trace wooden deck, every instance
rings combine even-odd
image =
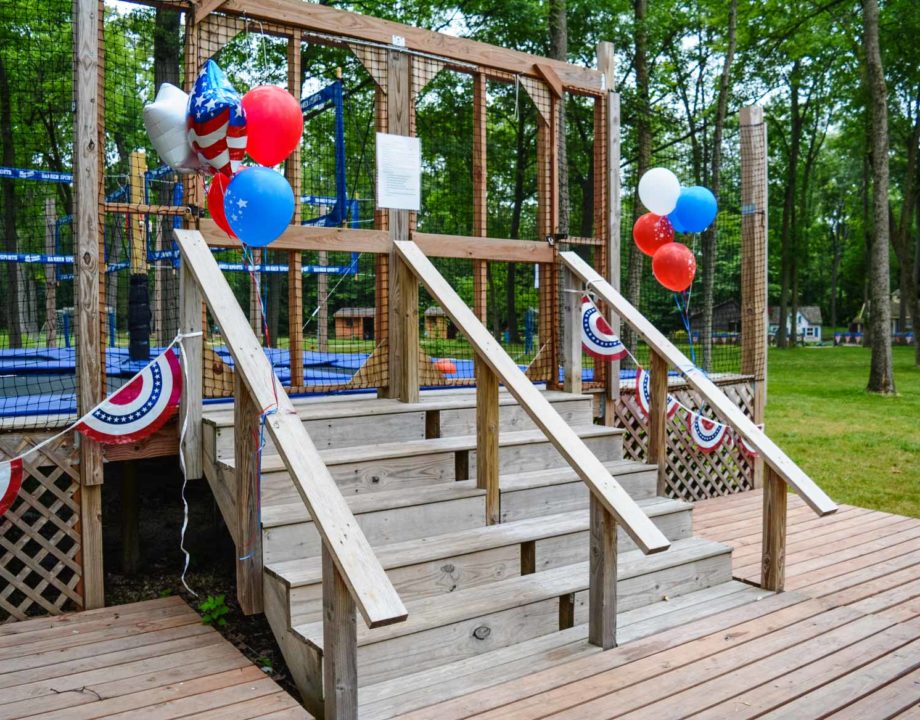
[[[746,718],[763,717],[805,720],[812,718],[920,718],[920,520],[843,505],[837,514],[819,520],[797,497],[790,497],[785,592],[601,653],[592,655],[402,716],[406,718],[447,720],[472,717],[499,720],[638,718]],[[759,577],[761,518],[760,491],[697,503],[694,520],[696,534],[734,546],[734,576],[755,581]]]
[[[201,623],[201,618],[179,598],[167,598],[61,616],[0,625],[0,719],[29,718],[76,720],[107,718],[156,720],[191,717],[208,720],[284,720],[310,717],[298,703],[213,629]]]

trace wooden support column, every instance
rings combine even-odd
[[[75,77],[74,160],[75,304],[77,366],[78,412],[82,415],[89,411],[103,399],[103,376],[101,334],[99,310],[101,293],[100,266],[100,173],[102,140],[100,129],[101,102],[100,89],[99,38],[101,34],[102,4],[99,0],[76,0],[74,10]],[[90,439],[80,437],[80,503],[82,542],[81,550],[84,610],[104,606],[104,587],[101,518],[101,485],[103,481],[103,458],[100,444]]]
[[[541,240],[558,232],[558,206],[557,125],[559,98],[551,95],[550,102],[551,108],[547,118],[543,113],[538,113],[537,124],[537,167],[538,224]],[[556,335],[559,312],[556,294],[558,275],[554,264],[540,264],[539,273],[539,310],[538,333],[541,359],[539,363],[548,388],[559,388]]]
[[[667,424],[668,361],[652,349],[651,354],[649,422],[648,434],[647,463],[657,465],[657,496],[667,497],[667,484],[666,480]]]
[[[575,394],[582,394],[582,351],[581,328],[581,313],[582,295],[579,291],[581,286],[572,272],[563,269],[564,284],[563,301],[564,312],[563,325],[564,391]]]
[[[264,340],[263,331],[263,317],[261,300],[260,295],[262,287],[262,275],[258,272],[253,272],[249,279],[249,316],[251,328],[261,344]],[[263,263],[263,250],[259,249],[252,249],[252,262],[257,266]]]
[[[147,268],[146,245],[146,216],[138,212],[131,215],[130,256],[130,270],[132,274],[146,274]],[[130,203],[134,206],[146,204],[147,200],[145,196],[145,174],[147,170],[146,154],[144,150],[135,150],[129,154],[129,175]]]
[[[741,319],[742,352],[741,373],[754,376],[754,388],[752,408],[752,419],[755,424],[763,424],[767,394],[767,352],[768,330],[767,303],[768,279],[768,194],[767,133],[762,106],[743,107],[740,113],[742,182]],[[754,488],[763,485],[764,465],[761,457],[754,459]]]
[[[324,713],[324,720],[354,720],[358,715],[358,698],[356,619],[355,605],[344,580],[337,568],[331,555],[323,543],[322,554],[323,641]]]
[[[46,302],[45,307],[45,319],[46,347],[51,348],[56,346],[57,315],[56,314],[57,306],[56,292],[57,286],[55,265],[51,264],[44,265]],[[56,253],[55,241],[56,225],[56,205],[54,197],[47,197],[45,203],[45,253],[50,256]]]
[[[243,381],[240,373],[234,373],[234,422],[237,441],[235,445],[235,494],[237,505],[237,551],[236,567],[237,595],[242,611],[248,615],[261,613],[263,608],[262,575],[263,571],[261,533],[259,513],[260,473],[258,453],[261,408],[256,405],[248,388]]]
[[[616,646],[617,578],[617,531],[615,518],[592,493],[590,499],[589,613],[589,642],[606,650]]]
[[[483,73],[477,73],[473,79],[473,156],[472,160],[473,204],[473,235],[487,238],[487,82]],[[487,318],[487,260],[473,260],[473,309],[478,319],[485,324]]]
[[[304,343],[303,334],[302,256],[300,252],[291,250],[288,255],[288,327],[290,358],[291,388],[300,388],[304,385],[303,358]],[[288,39],[287,58],[287,83],[289,92],[299,100],[302,94],[301,79],[301,43],[299,35]],[[295,224],[299,224],[301,219],[301,205],[302,143],[298,146],[285,162],[285,175],[294,191],[295,207],[294,218]]]
[[[475,363],[476,380],[477,460],[477,487],[486,490],[486,525],[501,523],[499,473],[499,385],[498,378],[489,366],[477,356]]]
[[[761,585],[764,589],[778,592],[784,590],[785,574],[785,555],[787,512],[787,490],[785,482],[767,465],[764,476],[763,493],[762,565]]]
[[[183,389],[180,404],[180,414],[179,431],[181,437],[183,420],[187,423],[183,446],[179,449],[183,454],[186,479],[198,479],[203,478],[202,448],[203,358],[202,314],[203,297],[193,275],[186,266],[184,259],[180,265],[179,332],[183,334],[199,334],[195,337],[187,337],[182,341]]]
[[[324,273],[320,273],[317,277],[317,299],[318,303],[317,322],[317,347],[319,352],[328,352],[328,323],[329,319],[328,302],[328,296],[329,292],[328,287],[329,280],[328,275]],[[318,264],[321,266],[328,266],[328,251],[319,251],[318,256]]]

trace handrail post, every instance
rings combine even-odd
[[[582,345],[580,332],[582,295],[579,291],[580,285],[572,272],[564,268],[563,300],[564,314],[563,323],[564,391],[575,394],[582,394]]]
[[[667,460],[666,456],[667,446],[668,362],[658,352],[651,350],[649,418],[647,456],[646,462],[657,466],[657,495],[663,497],[667,495]]]
[[[353,720],[358,717],[357,638],[355,604],[344,579],[335,564],[331,555],[323,542],[322,553],[323,644],[324,720]]]
[[[592,493],[590,499],[590,557],[589,580],[589,642],[606,650],[616,646],[617,579],[617,530],[615,518]]]
[[[499,385],[498,378],[491,368],[477,355],[475,363],[476,379],[477,449],[477,487],[486,490],[486,525],[500,524],[499,445]]]
[[[395,274],[390,275],[396,282],[395,303],[395,316],[396,326],[390,329],[391,362],[389,372],[390,384],[396,398],[405,403],[419,403],[419,289],[418,280],[412,271],[398,257],[391,260],[391,269],[395,261]]]
[[[199,479],[203,476],[202,445],[203,356],[202,317],[203,298],[195,279],[183,260],[180,266],[180,302],[179,333],[192,336],[183,339],[181,356],[184,372],[184,384],[180,404],[180,430],[180,438],[184,427],[184,440],[180,451],[183,455],[186,479]]]
[[[764,589],[778,592],[784,590],[785,572],[785,554],[787,511],[787,489],[784,481],[768,464],[765,468],[763,491],[762,564],[761,585]]]
[[[242,373],[238,372],[234,374],[234,421],[237,440],[235,447],[235,493],[237,513],[237,556],[236,563],[237,595],[242,611],[248,615],[261,613],[263,608],[261,527],[259,514],[260,490],[259,450],[261,409],[255,404],[249,389],[242,380]]]

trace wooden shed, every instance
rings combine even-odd
[[[350,339],[373,340],[375,336],[375,308],[359,307],[344,307],[334,313],[335,335],[336,339]]]
[[[441,308],[437,306],[431,306],[424,311],[424,325],[425,337],[431,339],[454,339],[457,334],[457,329]]]

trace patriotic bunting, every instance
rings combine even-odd
[[[23,475],[22,458],[16,458],[10,461],[0,463],[0,517],[2,517],[11,506],[20,489]]]
[[[636,395],[638,404],[643,413],[647,416],[650,414],[650,406],[651,402],[650,393],[650,373],[642,368],[637,370],[636,379]],[[672,395],[668,394],[667,399],[667,417],[671,419],[678,410],[681,404]]]
[[[752,459],[758,457],[758,452],[751,446],[747,442],[742,435],[736,433],[736,443],[744,455]],[[762,430],[764,426],[758,423],[757,427]]]
[[[581,312],[581,332],[583,349],[590,355],[596,358],[609,361],[621,359],[627,355],[627,350],[619,338],[613,331],[598,310],[595,304],[589,298],[583,297]]]
[[[691,438],[699,450],[705,453],[711,453],[720,447],[727,437],[728,426],[709,419],[697,413],[690,412],[688,416],[688,427]]]

